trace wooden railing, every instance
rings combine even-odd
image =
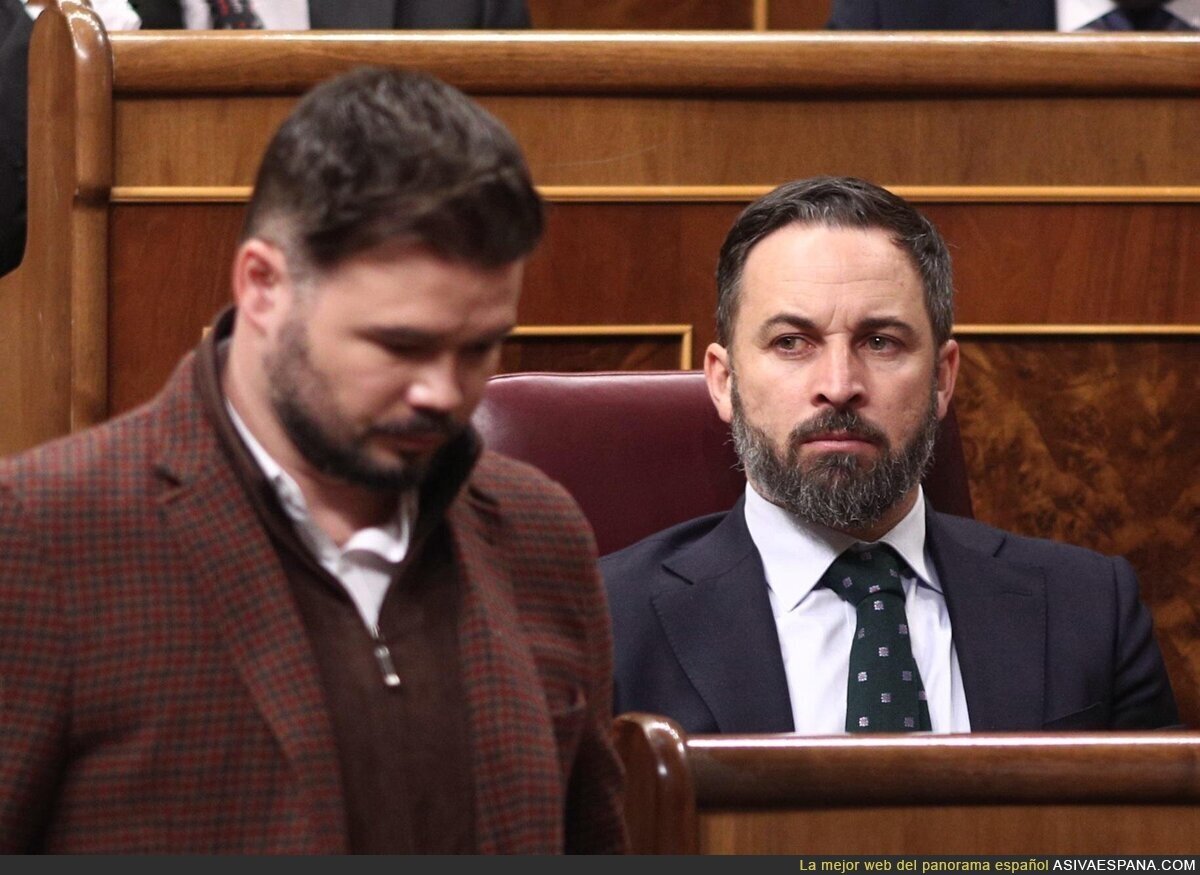
[[[781,735],[688,737],[676,723],[654,715],[631,714],[617,718],[614,731],[627,776],[626,818],[634,853],[672,854],[947,855],[1192,854],[1200,821],[1200,733],[1153,733],[839,737],[811,738]]]

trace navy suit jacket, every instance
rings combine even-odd
[[[827,27],[834,29],[897,30],[1056,30],[1055,0],[834,0]]]
[[[1178,725],[1177,709],[1147,609],[1139,600],[1136,577],[1128,562],[1080,548],[1010,534],[983,524],[927,509],[927,541],[947,602],[972,731],[1142,729]],[[616,679],[615,712],[642,711],[669,716],[691,733],[791,732],[794,728],[788,689],[762,562],[748,531],[741,500],[730,512],[702,517],[666,530],[601,560],[613,622]]]
[[[529,15],[524,0],[310,0],[309,6],[312,29],[516,29],[530,27]]]
[[[32,22],[19,0],[0,0],[0,277],[14,268],[22,261],[26,235],[26,167],[27,71]]]
[[[528,28],[531,22],[525,0],[402,0],[310,0],[309,7],[312,29],[472,29],[476,28],[505,29]],[[180,0],[131,0],[131,4],[141,17],[144,29],[175,29],[184,27]]]

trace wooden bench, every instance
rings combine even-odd
[[[781,735],[688,737],[676,723],[654,715],[630,714],[617,717],[613,730],[627,776],[626,819],[635,854],[949,855],[1193,854],[1200,817],[1200,733],[1152,733],[839,737],[809,738]]]

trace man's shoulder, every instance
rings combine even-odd
[[[73,434],[53,439],[0,461],[0,483],[10,487],[21,486],[39,486],[43,488],[58,490],[69,484],[85,485],[95,477],[113,476],[135,459],[144,458],[146,410],[142,409]]]
[[[673,558],[691,550],[718,527],[734,511],[725,511],[694,518],[659,531],[631,545],[609,554],[601,558],[601,568],[606,580],[611,586],[626,578],[643,580],[647,571],[656,570]]]
[[[1048,568],[1065,567],[1095,568],[1101,565],[1110,565],[1116,558],[1095,550],[1062,541],[1024,535],[997,527],[972,519],[936,512],[932,515],[936,521],[935,537],[950,537],[969,549],[979,550],[1016,564]]]
[[[53,439],[0,461],[0,492],[33,500],[38,496],[45,496],[60,504],[86,496],[112,495],[117,499],[140,486],[151,475],[156,447],[163,437],[175,431],[194,427],[196,404],[191,397],[190,386],[173,377],[159,395],[142,405],[105,422],[72,434]]]
[[[485,449],[470,475],[467,488],[468,497],[478,505],[492,506],[504,520],[507,528],[515,532],[530,531],[561,534],[566,533],[585,535],[590,542],[592,538],[591,529],[576,501],[563,486],[532,465]]]
[[[485,495],[511,500],[539,502],[564,503],[578,511],[578,507],[565,488],[533,465],[489,450],[483,450],[469,478],[471,488]]]

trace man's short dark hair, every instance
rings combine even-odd
[[[393,239],[423,244],[447,258],[488,269],[515,261],[532,251],[542,233],[542,205],[516,141],[498,120],[458,90],[426,74],[375,68],[360,68],[319,85],[302,99],[274,136],[263,157],[241,238],[262,237],[272,240],[303,265],[323,269]]]
[[[950,338],[953,328],[953,285],[950,254],[935,226],[903,199],[878,186],[854,177],[820,177],[787,182],[748,206],[735,221],[721,249],[717,272],[718,301],[717,312],[718,343],[729,348],[738,309],[741,277],[750,251],[765,237],[784,226],[795,224],[847,229],[878,229],[889,233],[894,243],[909,255],[923,283],[926,307],[938,346]]]

